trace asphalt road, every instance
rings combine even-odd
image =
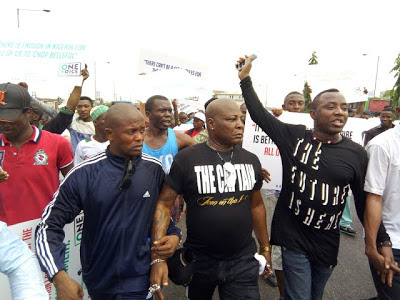
[[[376,292],[369,269],[367,258],[364,253],[364,247],[362,226],[357,217],[354,208],[353,201],[352,203],[353,227],[359,232],[355,236],[351,236],[341,233],[341,241],[338,260],[338,264],[329,280],[325,289],[323,300],[352,300],[367,299],[376,296]],[[261,298],[263,300],[270,300],[279,299],[279,292],[277,287],[273,288],[264,280],[260,278],[259,282]],[[164,291],[167,300],[185,300],[185,289],[181,286],[177,286],[170,282],[168,287]],[[178,224],[184,234],[186,233],[185,219],[184,218]],[[212,300],[219,299],[216,292]]]

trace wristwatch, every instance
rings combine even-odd
[[[386,240],[388,241],[383,241],[378,243],[378,247],[383,247],[381,246],[388,247],[392,247],[392,244],[390,240]]]
[[[271,252],[270,247],[271,246],[260,246],[259,251],[259,253],[266,252]]]

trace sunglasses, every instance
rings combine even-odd
[[[124,174],[119,186],[120,191],[121,190],[124,190],[129,188],[131,184],[131,177],[134,173],[136,168],[135,164],[132,163],[132,160],[128,160],[126,164]]]

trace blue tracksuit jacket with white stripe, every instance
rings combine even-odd
[[[160,161],[144,153],[140,156],[131,158],[137,168],[131,177],[131,186],[125,190],[120,190],[119,186],[124,173],[126,162],[125,158],[116,156],[107,151],[91,158],[76,166],[69,172],[48,206],[44,209],[41,222],[38,226],[36,232],[36,246],[38,258],[42,268],[50,278],[64,268],[65,249],[63,228],[65,224],[72,222],[82,209],[84,213],[84,225],[81,244],[81,259],[83,279],[89,291],[107,293],[135,292],[146,290],[149,285],[150,263],[150,246],[148,241],[157,200],[164,178],[164,171]],[[181,236],[180,230],[172,224],[167,233]]]

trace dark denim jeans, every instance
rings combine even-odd
[[[306,256],[303,254],[292,251],[282,247],[282,260],[284,276],[285,296],[285,300],[318,300],[322,299],[325,286],[329,278],[333,271],[333,268],[328,268],[312,265]]]
[[[148,290],[141,292],[130,293],[116,294],[104,294],[94,293],[91,291],[89,291],[89,294],[92,300],[146,300],[146,298],[148,294]]]
[[[399,274],[395,274],[393,278],[392,287],[389,287],[386,282],[385,284],[381,282],[380,276],[376,273],[376,270],[372,264],[370,262],[370,266],[371,272],[376,289],[378,293],[378,297],[377,299],[381,300],[385,300],[400,299],[400,276]],[[392,249],[395,261],[399,263],[400,266],[400,249]]]
[[[258,283],[258,268],[259,264],[252,253],[238,259],[228,260],[214,260],[209,257],[194,255],[194,272],[193,277],[188,287],[188,298],[191,300],[206,300],[211,299],[215,289],[218,285],[219,296],[221,300],[237,300],[241,299],[252,300],[256,300],[260,299]]]

